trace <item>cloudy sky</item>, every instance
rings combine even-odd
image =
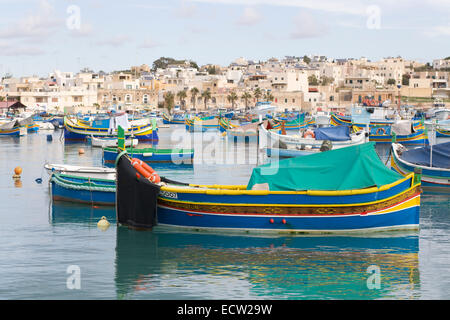
[[[353,57],[358,58],[362,56],[375,60],[388,56],[400,56],[425,62],[450,55],[450,0],[221,0],[0,0],[0,77],[8,72],[16,76],[37,74],[43,76],[55,69],[77,72],[83,67],[107,71],[126,69],[131,65],[146,63],[150,65],[159,57],[189,58],[200,64],[214,63],[224,65],[239,57],[256,60],[289,55],[320,54],[335,58]]]

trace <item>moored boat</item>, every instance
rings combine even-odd
[[[373,142],[304,157],[288,159],[255,168],[247,185],[197,185],[174,182],[152,183],[141,175],[136,175],[136,171],[127,155],[122,154],[117,163],[117,217],[120,224],[150,228],[155,224],[194,230],[230,232],[305,233],[340,233],[406,229],[417,229],[419,225],[420,197],[420,182],[414,172],[405,177],[385,167],[376,153]]]
[[[183,149],[175,148],[171,149],[151,148],[143,148],[135,149],[127,148],[127,152],[133,157],[148,163],[157,163],[162,164],[166,163],[173,164],[192,164],[194,156],[194,149]],[[114,166],[114,164],[118,155],[118,149],[113,147],[114,148],[103,148],[103,160],[105,166]]]
[[[267,142],[262,142],[273,148],[273,143],[283,143],[287,145],[292,145],[301,147],[303,146],[314,149],[320,149],[325,141],[332,141],[332,148],[336,149],[353,145],[360,144],[367,142],[367,133],[363,130],[359,130],[355,132],[350,132],[353,130],[349,126],[331,127],[324,127],[305,131],[295,135],[285,135],[277,133],[272,130],[268,129],[264,126],[260,126],[260,131],[263,137],[267,138]]]
[[[65,116],[64,121],[65,128],[64,135],[65,140],[85,140],[91,136],[102,138],[117,138],[117,129],[115,128],[109,129],[111,128],[101,127],[99,128],[80,123]],[[141,125],[131,126],[125,130],[125,135],[128,139],[132,134],[136,139],[140,140],[149,141],[158,141],[159,137],[158,139],[156,124],[156,120],[146,124]]]
[[[55,201],[62,201],[84,203],[95,205],[115,205],[115,194],[116,188],[114,180],[99,179],[93,178],[68,175],[57,173],[53,173],[50,180],[51,184],[51,189],[52,199]]]
[[[116,176],[116,170],[111,168],[81,166],[62,164],[52,164],[46,163],[44,167],[49,175],[55,173],[59,173],[73,176],[89,178],[97,179],[114,180]]]
[[[422,169],[422,188],[427,191],[450,192],[450,142],[438,144],[431,146],[426,146],[408,150],[400,144],[396,143],[392,144],[391,168],[402,175],[407,175],[417,169]]]
[[[117,138],[97,138],[94,136],[92,136],[88,138],[91,142],[92,147],[99,147],[103,148],[110,147],[117,147]],[[132,146],[134,147],[138,145],[139,140],[137,139],[129,139],[125,140],[125,146],[130,147],[128,146]]]

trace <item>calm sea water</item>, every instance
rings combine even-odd
[[[0,144],[0,299],[7,299],[450,299],[450,196],[426,193],[422,197],[420,231],[409,233],[378,233],[369,237],[331,236],[304,236],[270,237],[177,232],[157,227],[152,232],[139,232],[116,226],[114,209],[51,202],[47,175],[43,168],[44,162],[86,165],[102,165],[102,152],[85,144],[67,144],[59,140],[62,131],[55,131],[51,142],[46,141],[47,131],[18,138],[1,138]],[[204,154],[195,154],[200,163],[182,170],[158,169],[160,174],[173,179],[197,183],[246,184],[256,161],[256,154],[244,144],[235,144],[217,141],[220,147],[213,152],[213,140],[210,136]],[[80,289],[68,289],[67,280],[72,275],[66,272],[71,265],[80,269]],[[166,147],[174,136],[181,138],[170,130],[162,128],[160,132],[160,147]],[[106,231],[99,230],[96,225],[101,216],[106,216],[112,224]],[[373,268],[379,271],[381,285],[373,287],[369,271]],[[21,183],[12,180],[13,170],[17,165],[23,168]],[[388,155],[389,148],[376,148],[384,161]],[[80,147],[85,149],[85,155],[77,155]],[[43,178],[43,184],[36,183],[35,178]]]

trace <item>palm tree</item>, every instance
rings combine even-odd
[[[199,89],[198,89],[195,87],[193,87],[190,91],[193,101],[193,105],[195,109],[196,101],[196,97],[199,93]]]
[[[233,111],[234,110],[234,106],[235,102],[238,98],[237,94],[233,91],[227,96],[228,103],[229,102],[231,102],[232,106]]]
[[[245,105],[245,111],[247,111],[248,107],[248,102],[250,98],[251,100],[251,96],[252,97],[250,93],[246,92],[244,92],[241,97],[242,100],[243,98]]]
[[[164,94],[164,105],[168,110],[169,114],[171,114],[171,110],[173,109],[174,105],[175,96],[174,95],[172,92],[168,92]]]
[[[186,90],[182,90],[177,93],[177,97],[180,99],[182,107],[185,109],[185,99],[187,96]]]
[[[268,101],[272,101],[274,100],[274,96],[269,92],[267,92],[264,97],[265,100]]]
[[[207,102],[210,98],[211,100],[211,92],[208,90],[202,92],[201,96],[204,100],[205,110],[207,107]]]
[[[259,102],[259,98],[262,96],[262,92],[260,88],[259,87],[255,89],[253,95],[256,99],[258,103]]]

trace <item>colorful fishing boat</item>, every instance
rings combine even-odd
[[[172,116],[168,115],[165,113],[162,114],[162,119],[164,124],[185,124],[185,122],[186,118],[184,114],[175,114]]]
[[[437,127],[436,130],[436,137],[445,138],[450,138],[450,130],[449,130],[441,127]]]
[[[82,124],[75,120],[65,117],[64,122],[65,127],[64,136],[66,140],[80,140],[84,141],[88,137],[92,136],[102,138],[117,138],[117,129],[103,128],[104,127],[99,128],[93,127],[86,124]],[[133,126],[129,127],[125,132],[127,138],[133,135],[135,139],[146,141],[158,141],[157,126],[156,128],[155,120],[151,122],[146,124]]]
[[[6,122],[0,123],[0,136],[22,136],[27,134],[27,132],[26,128],[22,127],[19,125],[17,120],[11,120]]]
[[[192,119],[187,119],[185,120],[186,130],[190,132],[202,132],[220,130],[220,127],[218,118],[212,117],[205,117],[203,118],[195,117]]]
[[[308,156],[283,160],[255,168],[247,185],[197,185],[166,181],[162,184],[154,184],[144,177],[135,175],[138,168],[132,166],[130,158],[123,153],[117,162],[117,202],[116,206],[118,223],[134,227],[150,228],[156,224],[193,230],[224,232],[309,233],[340,233],[408,229],[417,229],[419,225],[420,197],[420,179],[413,173],[405,177],[385,167],[379,158],[372,143],[368,143]]]
[[[309,129],[296,135],[288,135],[280,134],[264,126],[260,126],[261,138],[261,146],[267,145],[269,147],[274,147],[274,143],[280,145],[281,143],[302,148],[320,149],[325,141],[332,141],[332,149],[336,149],[353,145],[360,144],[367,142],[367,133],[363,130],[359,130],[353,133],[353,128],[346,126],[319,128],[312,130]]]
[[[110,180],[94,178],[74,176],[57,173],[53,173],[50,180],[51,184],[51,189],[52,199],[55,201],[62,201],[84,203],[95,205],[115,205],[115,193],[116,189],[115,180]]]
[[[370,121],[369,129],[370,131],[369,140],[381,144],[388,144],[392,142],[395,134],[395,141],[404,144],[428,144],[428,136],[423,125],[420,121],[404,121],[398,126],[404,128],[408,125],[410,130],[405,134],[397,134],[393,128],[399,121],[395,122],[386,120],[387,121]],[[343,117],[332,114],[330,122],[333,126],[350,125],[360,128],[366,128],[366,124],[358,123],[352,123],[351,118],[344,119]]]
[[[431,147],[427,146],[408,150],[400,144],[394,143],[392,145],[391,168],[397,172],[405,176],[417,169],[417,168],[422,170],[422,189],[430,191],[437,191],[450,192],[450,142],[437,144]]]
[[[281,128],[284,124],[284,129],[287,130],[297,130],[308,127],[308,123],[305,120],[305,116],[306,115],[302,114],[297,117],[298,118],[293,118],[286,120],[282,120],[278,118],[274,118],[273,121],[274,122],[273,127],[276,128]]]
[[[182,165],[192,164],[194,156],[194,149],[183,149],[175,148],[171,149],[151,148],[145,148],[139,149],[131,148],[127,148],[127,152],[133,157],[143,161],[147,163],[154,164],[158,163],[163,164],[167,163],[168,164]],[[114,164],[118,154],[117,148],[113,147],[114,148],[103,148],[103,161],[104,165],[109,167],[114,166]]]

